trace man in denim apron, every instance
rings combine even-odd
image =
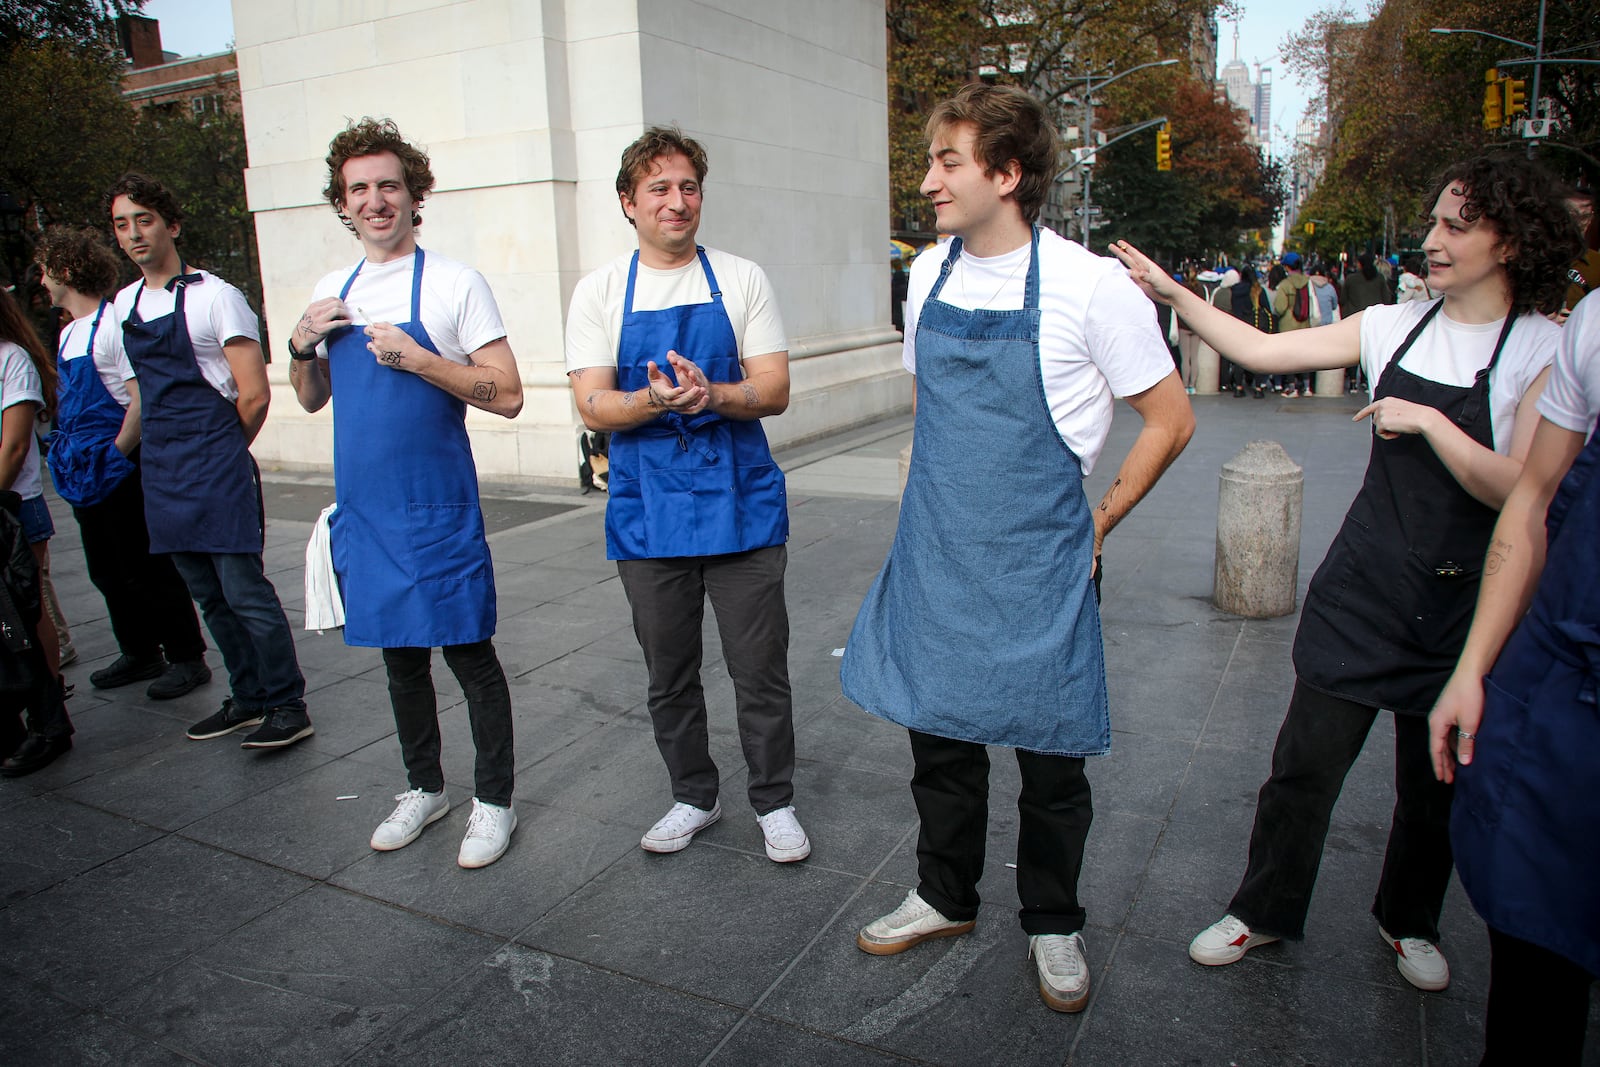
[[[923,256],[914,264],[907,307],[906,365],[917,376],[914,450],[894,545],[855,622],[840,671],[844,694],[867,711],[908,728],[915,765],[911,788],[920,815],[919,884],[898,908],[860,930],[857,947],[876,956],[902,952],[926,939],[967,933],[977,919],[987,820],[988,745],[1014,748],[1022,777],[1017,872],[1022,921],[1044,1003],[1055,1011],[1080,1012],[1090,996],[1077,885],[1093,808],[1083,758],[1109,751],[1110,733],[1098,607],[1100,544],[1183,449],[1194,427],[1190,405],[1148,305],[1121,267],[1034,225],[1057,168],[1058,141],[1041,105],[1016,88],[970,85],[934,109],[928,124],[930,167],[921,191],[933,201],[940,231],[956,235],[941,252]],[[1145,423],[1111,487],[1091,511],[1081,485],[1106,440],[1115,395],[1125,398]],[[997,478],[991,457],[1006,452],[1029,460]]]
[[[789,628],[783,590],[788,526],[784,476],[771,457],[759,419],[785,410],[789,394],[787,343],[769,282],[755,263],[696,244],[707,159],[701,146],[675,129],[652,128],[625,150],[616,185],[621,208],[638,233],[638,251],[617,258],[578,283],[567,319],[566,364],[578,409],[589,430],[611,432],[607,551],[618,567],[649,674],[648,700],[657,743],[668,769],[675,803],[640,841],[647,852],[675,853],[720,817],[719,774],[709,752],[700,665],[704,600],[711,598],[735,695],[740,736],[749,771],[747,795],[762,829],[767,856],[777,863],[803,860],[812,847],[793,809],[794,736],[787,659]]]

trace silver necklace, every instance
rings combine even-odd
[[[1014,279],[1022,263],[1031,257],[1031,251],[1029,256],[1020,257],[1014,266],[1012,271],[988,299],[981,304],[972,305],[966,283],[967,279],[966,256],[961,258],[961,279],[963,302],[975,310],[986,309]]]

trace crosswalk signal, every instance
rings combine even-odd
[[[1512,115],[1527,111],[1526,96],[1526,81],[1514,78],[1506,78],[1503,82],[1503,121],[1508,121]]]
[[[1496,130],[1504,126],[1504,117],[1502,109],[1503,98],[1496,68],[1489,68],[1485,74],[1485,89],[1482,108],[1484,130]]]
[[[1168,171],[1172,170],[1171,134],[1164,128],[1157,131],[1156,148],[1156,162],[1158,171]]]

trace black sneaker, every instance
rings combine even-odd
[[[93,688],[104,689],[116,688],[140,681],[160,677],[168,666],[160,653],[150,657],[133,657],[123,653],[111,665],[91,673],[90,681]]]
[[[241,744],[241,748],[256,749],[279,748],[286,747],[314,734],[314,729],[305,711],[280,707],[271,709],[267,712],[264,723]]]
[[[72,747],[71,735],[52,738],[30,732],[27,737],[11,756],[0,764],[0,777],[15,778],[31,774],[47,766]]]
[[[212,678],[212,672],[203,659],[170,663],[162,675],[153,682],[146,690],[148,697],[155,700],[165,700],[180,697],[209,682]]]
[[[222,736],[237,730],[260,725],[264,717],[262,713],[252,713],[236,706],[231,697],[225,699],[217,712],[193,725],[187,730],[186,735],[189,739],[200,740],[209,739]]]

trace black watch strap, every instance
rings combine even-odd
[[[297,361],[306,362],[314,360],[318,357],[315,347],[308,353],[302,353],[294,348],[292,337],[287,342],[288,350],[292,359]]]

